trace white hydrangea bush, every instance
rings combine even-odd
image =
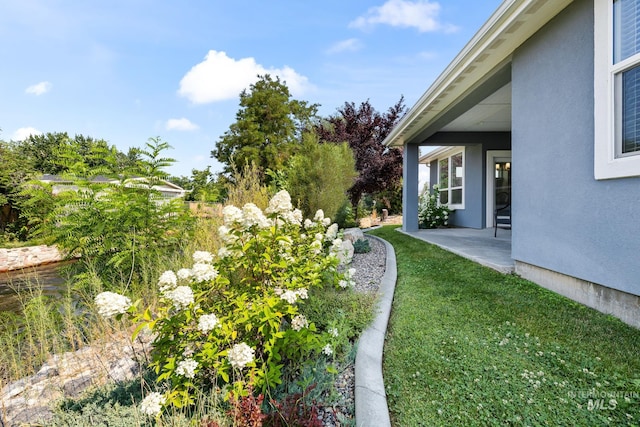
[[[94,301],[98,309],[98,313],[103,317],[108,319],[120,315],[125,314],[132,305],[131,301],[128,297],[111,292],[102,292],[95,297]]]
[[[333,351],[327,340],[335,337],[328,332],[318,331],[301,310],[315,287],[331,286],[339,289],[343,283],[351,284],[352,272],[341,272],[337,253],[341,243],[338,227],[319,210],[312,219],[304,219],[301,212],[293,207],[289,193],[280,190],[270,201],[264,212],[250,202],[243,207],[227,206],[222,210],[223,225],[219,229],[219,236],[224,245],[215,254],[197,250],[193,255],[193,265],[162,273],[156,285],[162,303],[155,314],[147,310],[135,319],[142,325],[147,326],[155,333],[151,365],[158,375],[158,381],[171,384],[164,403],[182,406],[192,403],[193,391],[199,387],[231,385],[230,389],[240,392],[250,385],[265,392],[279,384],[283,363],[301,363],[312,355],[331,355]],[[148,413],[155,413],[157,398],[146,405]]]

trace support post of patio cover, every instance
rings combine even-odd
[[[403,218],[403,230],[408,232],[417,231],[419,223],[418,218],[418,195],[419,175],[418,171],[419,159],[419,145],[405,144],[403,148]]]

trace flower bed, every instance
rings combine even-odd
[[[273,392],[283,381],[284,373],[312,358],[332,357],[342,334],[333,326],[318,327],[307,319],[305,307],[315,289],[331,288],[337,291],[352,287],[354,271],[340,268],[346,261],[341,252],[342,242],[338,235],[338,228],[319,210],[313,219],[304,220],[299,210],[293,209],[288,193],[281,191],[273,197],[264,213],[250,202],[241,209],[230,205],[223,209],[224,225],[218,230],[225,244],[216,255],[201,251],[194,253],[192,266],[176,271],[167,271],[160,276],[157,286],[162,301],[155,310],[143,307],[140,301],[130,304],[125,296],[109,293],[100,294],[96,298],[99,312],[107,318],[128,318],[138,325],[136,332],[148,328],[156,335],[151,352],[151,366],[157,375],[158,386],[142,402],[141,409],[146,415],[157,416],[168,406],[181,407],[194,405],[196,395],[204,390],[219,390],[225,398],[235,399],[240,406],[253,390],[262,395]]]

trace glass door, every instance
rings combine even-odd
[[[494,204],[493,209],[501,209],[511,205],[511,159],[501,158],[494,158],[493,170],[495,171],[494,178]]]
[[[486,180],[485,184],[486,188],[486,228],[493,228],[493,222],[495,210],[511,204],[512,169],[511,154],[511,150],[488,150],[486,160]]]

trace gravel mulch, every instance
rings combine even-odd
[[[355,268],[356,272],[353,278],[355,282],[355,289],[364,292],[376,292],[385,272],[386,262],[386,250],[384,244],[376,239],[365,236],[371,246],[371,251],[367,253],[355,254],[350,267]],[[324,408],[319,412],[324,427],[339,427],[352,424],[347,420],[353,420],[355,413],[355,364],[353,363],[344,368],[336,378],[335,388],[340,397],[334,407]]]

